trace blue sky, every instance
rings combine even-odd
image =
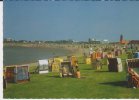
[[[89,37],[90,38],[95,38],[100,40],[107,39],[111,41],[119,41],[120,34],[123,34],[124,38],[128,40],[134,40],[132,39],[138,40],[139,38],[139,5],[139,1],[125,1],[127,2],[121,1],[119,2],[109,1],[58,1],[60,2],[54,1],[20,1],[15,1],[5,0],[4,3],[4,38],[10,38],[8,37],[18,40],[61,40],[72,39],[80,41],[87,41]]]

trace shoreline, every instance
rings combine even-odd
[[[56,44],[52,46],[48,45],[50,46],[45,46],[36,44],[32,46],[32,44],[27,44],[19,43],[21,44],[17,43],[19,44],[15,43],[9,43],[7,44],[8,43],[4,44],[3,48],[4,47],[18,47],[33,48],[48,48],[55,49],[60,48],[58,44],[57,46]],[[70,52],[70,53],[65,54],[64,56],[68,56],[73,55],[77,56],[78,57],[83,55],[83,52],[85,48],[81,48],[75,47],[77,46],[72,47],[68,45],[67,46],[63,45],[65,46],[61,48],[64,49]],[[36,64],[38,62],[36,61],[32,61],[28,62],[19,64],[15,64],[7,65],[4,66],[4,63],[3,65],[4,67],[7,66],[22,65],[29,65],[29,66],[33,64]],[[63,56],[59,56],[59,57],[63,57]]]
[[[43,43],[39,43],[41,44],[35,43],[37,44],[33,43],[4,43],[3,47],[23,47],[36,48],[52,48],[53,49],[57,48],[61,48],[69,50],[76,49],[86,49],[84,48],[79,44],[63,44],[49,43],[51,44],[47,43],[49,44]]]
[[[20,47],[35,48],[49,48],[53,49],[62,48],[66,50],[69,50],[73,52],[77,51],[79,52],[77,53],[82,52],[85,50],[89,49],[89,47],[83,47],[83,44],[65,44],[51,43],[4,43],[3,47]]]

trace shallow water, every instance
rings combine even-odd
[[[35,62],[38,60],[42,59],[46,59],[56,56],[65,56],[71,53],[70,51],[60,48],[52,49],[54,48],[36,48],[20,47],[4,47],[3,50],[3,62],[4,66],[18,64],[24,64],[28,63]]]

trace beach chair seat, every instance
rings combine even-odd
[[[73,77],[74,76],[74,72],[72,66],[71,67],[71,62],[69,61],[64,61],[60,63],[62,64],[61,65],[60,68],[61,66],[60,71],[61,72],[63,77]]]

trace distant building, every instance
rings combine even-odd
[[[96,41],[92,41],[92,44],[100,44],[102,42],[98,40],[94,40]]]
[[[120,39],[120,43],[122,43],[123,39],[123,35],[121,33]]]
[[[133,50],[139,51],[139,40],[130,40],[128,44],[128,48],[135,49]]]
[[[104,43],[108,43],[110,42],[106,39],[105,39],[101,42]]]
[[[102,44],[107,43],[108,43],[110,42],[106,39],[102,40],[98,40],[94,38],[91,39],[90,37],[88,40],[89,43],[94,44],[99,44],[104,43]]]
[[[102,42],[98,40],[97,40],[93,38],[94,39],[89,39],[89,43],[94,44],[100,44]]]
[[[11,38],[5,38],[4,41],[6,42],[10,42],[14,40]]]
[[[120,36],[120,44],[128,44],[128,41],[126,40],[124,40],[122,33]]]
[[[130,39],[129,44],[139,44],[139,40],[131,40]]]

